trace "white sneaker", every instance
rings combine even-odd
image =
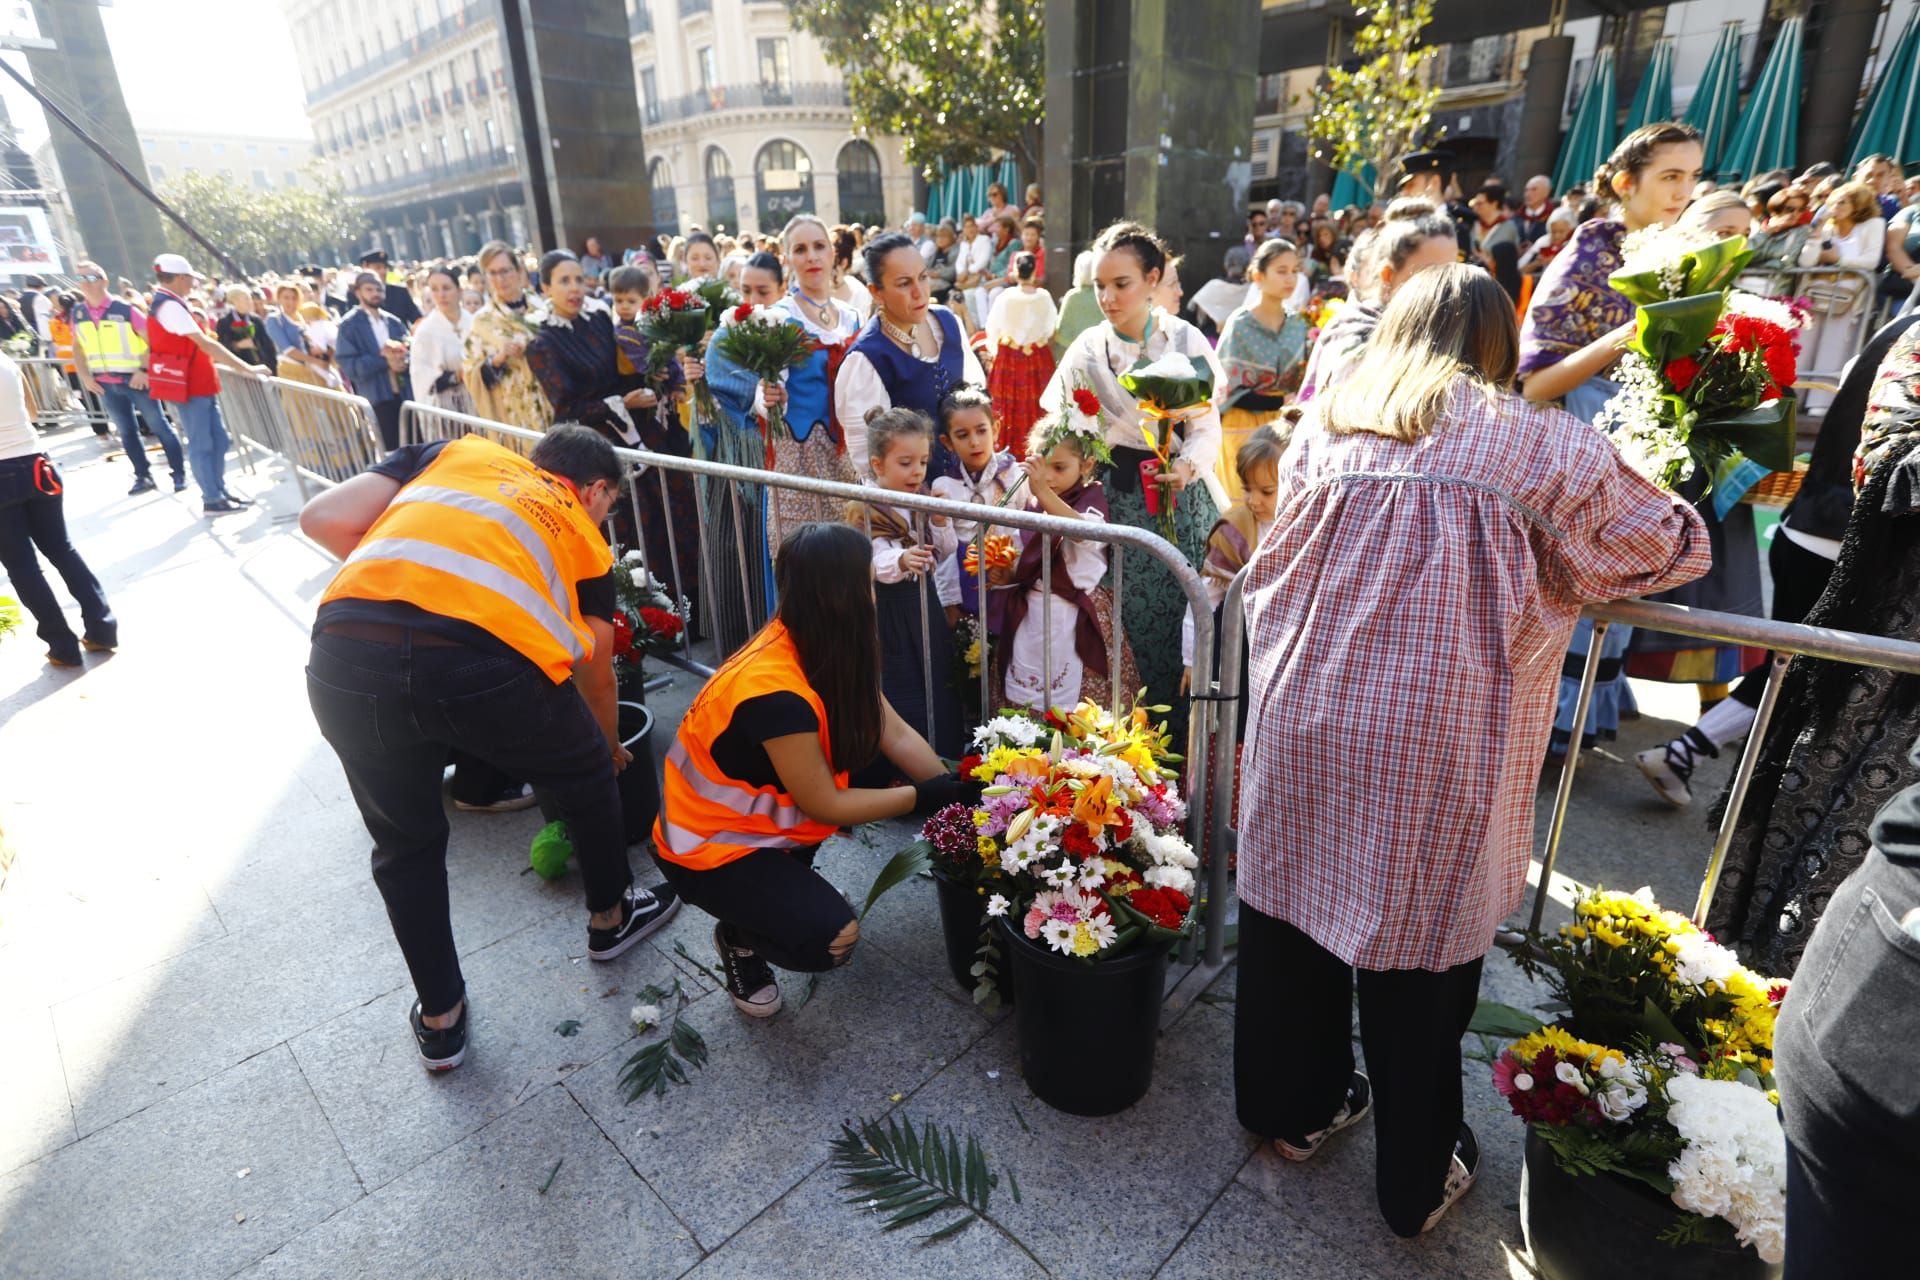
[[[1341,1107],[1326,1127],[1306,1136],[1299,1145],[1278,1137],[1273,1140],[1276,1152],[1283,1158],[1293,1162],[1303,1162],[1311,1158],[1332,1135],[1361,1121],[1369,1113],[1371,1105],[1370,1082],[1364,1071],[1354,1070]]]
[[[1439,1223],[1454,1204],[1463,1197],[1476,1181],[1480,1155],[1477,1139],[1470,1127],[1462,1123],[1445,1180],[1441,1203],[1428,1215],[1421,1229],[1422,1233],[1430,1231]]]

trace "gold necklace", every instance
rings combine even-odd
[[[838,319],[837,312],[830,303],[826,304],[817,303],[810,297],[802,292],[796,290],[796,296],[811,310],[816,323],[825,328],[837,327]]]
[[[880,316],[880,325],[883,333],[899,345],[908,349],[910,354],[916,359],[921,359],[921,348],[916,329],[904,329],[891,323],[882,312]]]

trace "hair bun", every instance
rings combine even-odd
[[[868,409],[864,415],[863,420],[865,424],[870,425],[885,412],[884,407],[876,405]]]

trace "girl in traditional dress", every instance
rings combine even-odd
[[[1149,424],[1132,395],[1119,385],[1118,376],[1175,351],[1212,367],[1216,389],[1227,381],[1211,347],[1195,327],[1150,305],[1167,261],[1166,249],[1152,232],[1137,224],[1120,222],[1104,231],[1094,244],[1096,289],[1104,320],[1079,335],[1069,347],[1042,399],[1043,410],[1058,415],[1076,387],[1087,386],[1099,397],[1113,464],[1100,473],[1112,520],[1159,534],[1161,517],[1149,513],[1139,470],[1164,432],[1171,431],[1170,464],[1161,472],[1162,501],[1174,500],[1175,544],[1194,566],[1202,562],[1208,537],[1225,503],[1214,491],[1221,425],[1213,404],[1204,404],[1175,422]],[[1188,600],[1174,575],[1155,558],[1138,554],[1125,559],[1121,615],[1147,691],[1146,704],[1177,705],[1180,675],[1179,630]]]
[[[939,422],[942,440],[956,460],[958,475],[933,477],[930,487],[935,496],[990,508],[1000,505],[1020,477],[1020,466],[1011,451],[996,448],[997,431],[992,400],[976,386],[961,386],[941,401]],[[988,603],[983,617],[979,599],[980,572],[966,573],[963,564],[968,547],[975,545],[979,521],[955,518],[956,559],[962,562],[959,582],[962,610],[981,619],[990,634],[1000,633],[1005,593],[991,588],[1005,585],[1010,570],[987,567]]]
[[[788,291],[776,306],[800,324],[815,344],[807,363],[785,371],[781,385],[762,384],[757,377],[727,360],[715,342],[706,370],[710,388],[726,396],[732,412],[763,417],[771,396],[781,396],[787,432],[768,442],[757,464],[773,471],[852,484],[859,482],[834,417],[833,372],[861,328],[858,314],[832,297],[834,251],[825,223],[806,213],[792,218],[781,234],[788,271]],[[766,539],[769,558],[787,533],[804,523],[840,521],[844,504],[839,500],[783,489],[768,490]]]
[[[1303,404],[1337,383],[1360,358],[1392,293],[1427,266],[1458,261],[1457,233],[1452,222],[1425,200],[1405,199],[1390,205],[1386,220],[1356,241],[1348,262],[1349,297],[1321,331],[1310,352],[1297,399]]]
[[[1031,429],[1041,415],[1039,400],[1057,364],[1049,344],[1059,317],[1051,297],[1040,286],[1035,255],[1023,252],[1014,258],[1015,287],[1002,293],[993,305],[986,322],[987,341],[994,355],[987,385],[993,399],[1001,446],[1023,459]]]
[[[1086,699],[1106,708],[1112,706],[1115,673],[1127,695],[1138,688],[1130,646],[1122,642],[1120,673],[1111,670],[1114,611],[1112,593],[1101,585],[1109,562],[1104,543],[1021,531],[1022,552],[1011,576],[1004,614],[1005,643],[995,652],[1003,703],[1042,712],[1071,709]],[[1065,428],[1063,416],[1050,416],[1034,425],[1021,468],[1028,478],[1019,495],[1025,505],[1062,518],[1104,523],[1110,512],[1103,487],[1094,477],[1101,445]],[[1050,575],[1043,571],[1043,559],[1050,545],[1052,562]]]
[[[478,260],[487,282],[488,299],[474,315],[464,343],[463,377],[476,415],[535,431],[544,431],[552,420],[552,411],[524,355],[535,333],[534,310],[527,295],[525,270],[514,250],[503,241],[491,241],[481,249]]]
[[[847,505],[847,521],[868,529],[873,547],[875,594],[881,645],[881,689],[903,720],[923,734],[944,757],[956,758],[963,748],[960,705],[950,683],[952,628],[959,615],[960,600],[954,531],[949,519],[901,510],[882,502],[854,502]],[[872,479],[882,491],[923,493],[933,442],[933,424],[916,410],[896,408],[875,411],[866,425]]]
[[[866,456],[865,423],[874,411],[898,407],[911,408],[933,421],[945,396],[963,384],[984,385],[987,379],[965,340],[959,320],[946,308],[931,303],[927,267],[916,246],[903,232],[888,232],[869,241],[864,256],[878,311],[863,327],[839,367],[834,386],[835,418],[844,432],[850,457]],[[933,477],[954,475],[958,469],[944,443],[936,440],[931,464]]]
[[[409,348],[409,373],[414,401],[470,415],[474,405],[462,379],[465,339],[472,327],[472,317],[461,308],[459,283],[451,270],[437,266],[427,272],[426,290],[433,305],[415,329]]]
[[[1242,445],[1266,423],[1273,421],[1299,386],[1304,367],[1308,329],[1305,317],[1287,307],[1300,275],[1297,247],[1283,239],[1266,239],[1256,248],[1250,268],[1259,299],[1231,313],[1222,330],[1217,353],[1228,378],[1222,413],[1222,444],[1217,474],[1230,500],[1238,502],[1242,492],[1238,455]]]

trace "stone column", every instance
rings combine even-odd
[[[1525,77],[1525,87],[1511,182],[1516,191],[1534,174],[1553,173],[1560,142],[1560,118],[1568,86],[1574,43],[1571,36],[1548,36],[1532,42]]]
[[[1808,59],[1806,91],[1800,121],[1799,156],[1802,165],[1825,160],[1844,167],[1854,111],[1861,94],[1880,9],[1879,0],[1827,0],[1818,45]]]
[[[1043,154],[1050,287],[1063,288],[1070,282],[1072,257],[1107,223],[1129,217],[1155,228],[1176,252],[1194,258],[1188,278],[1198,283],[1217,275],[1225,249],[1241,234],[1246,193],[1251,180],[1251,124],[1260,35],[1260,7],[1241,0],[1047,0],[1048,102]]]

